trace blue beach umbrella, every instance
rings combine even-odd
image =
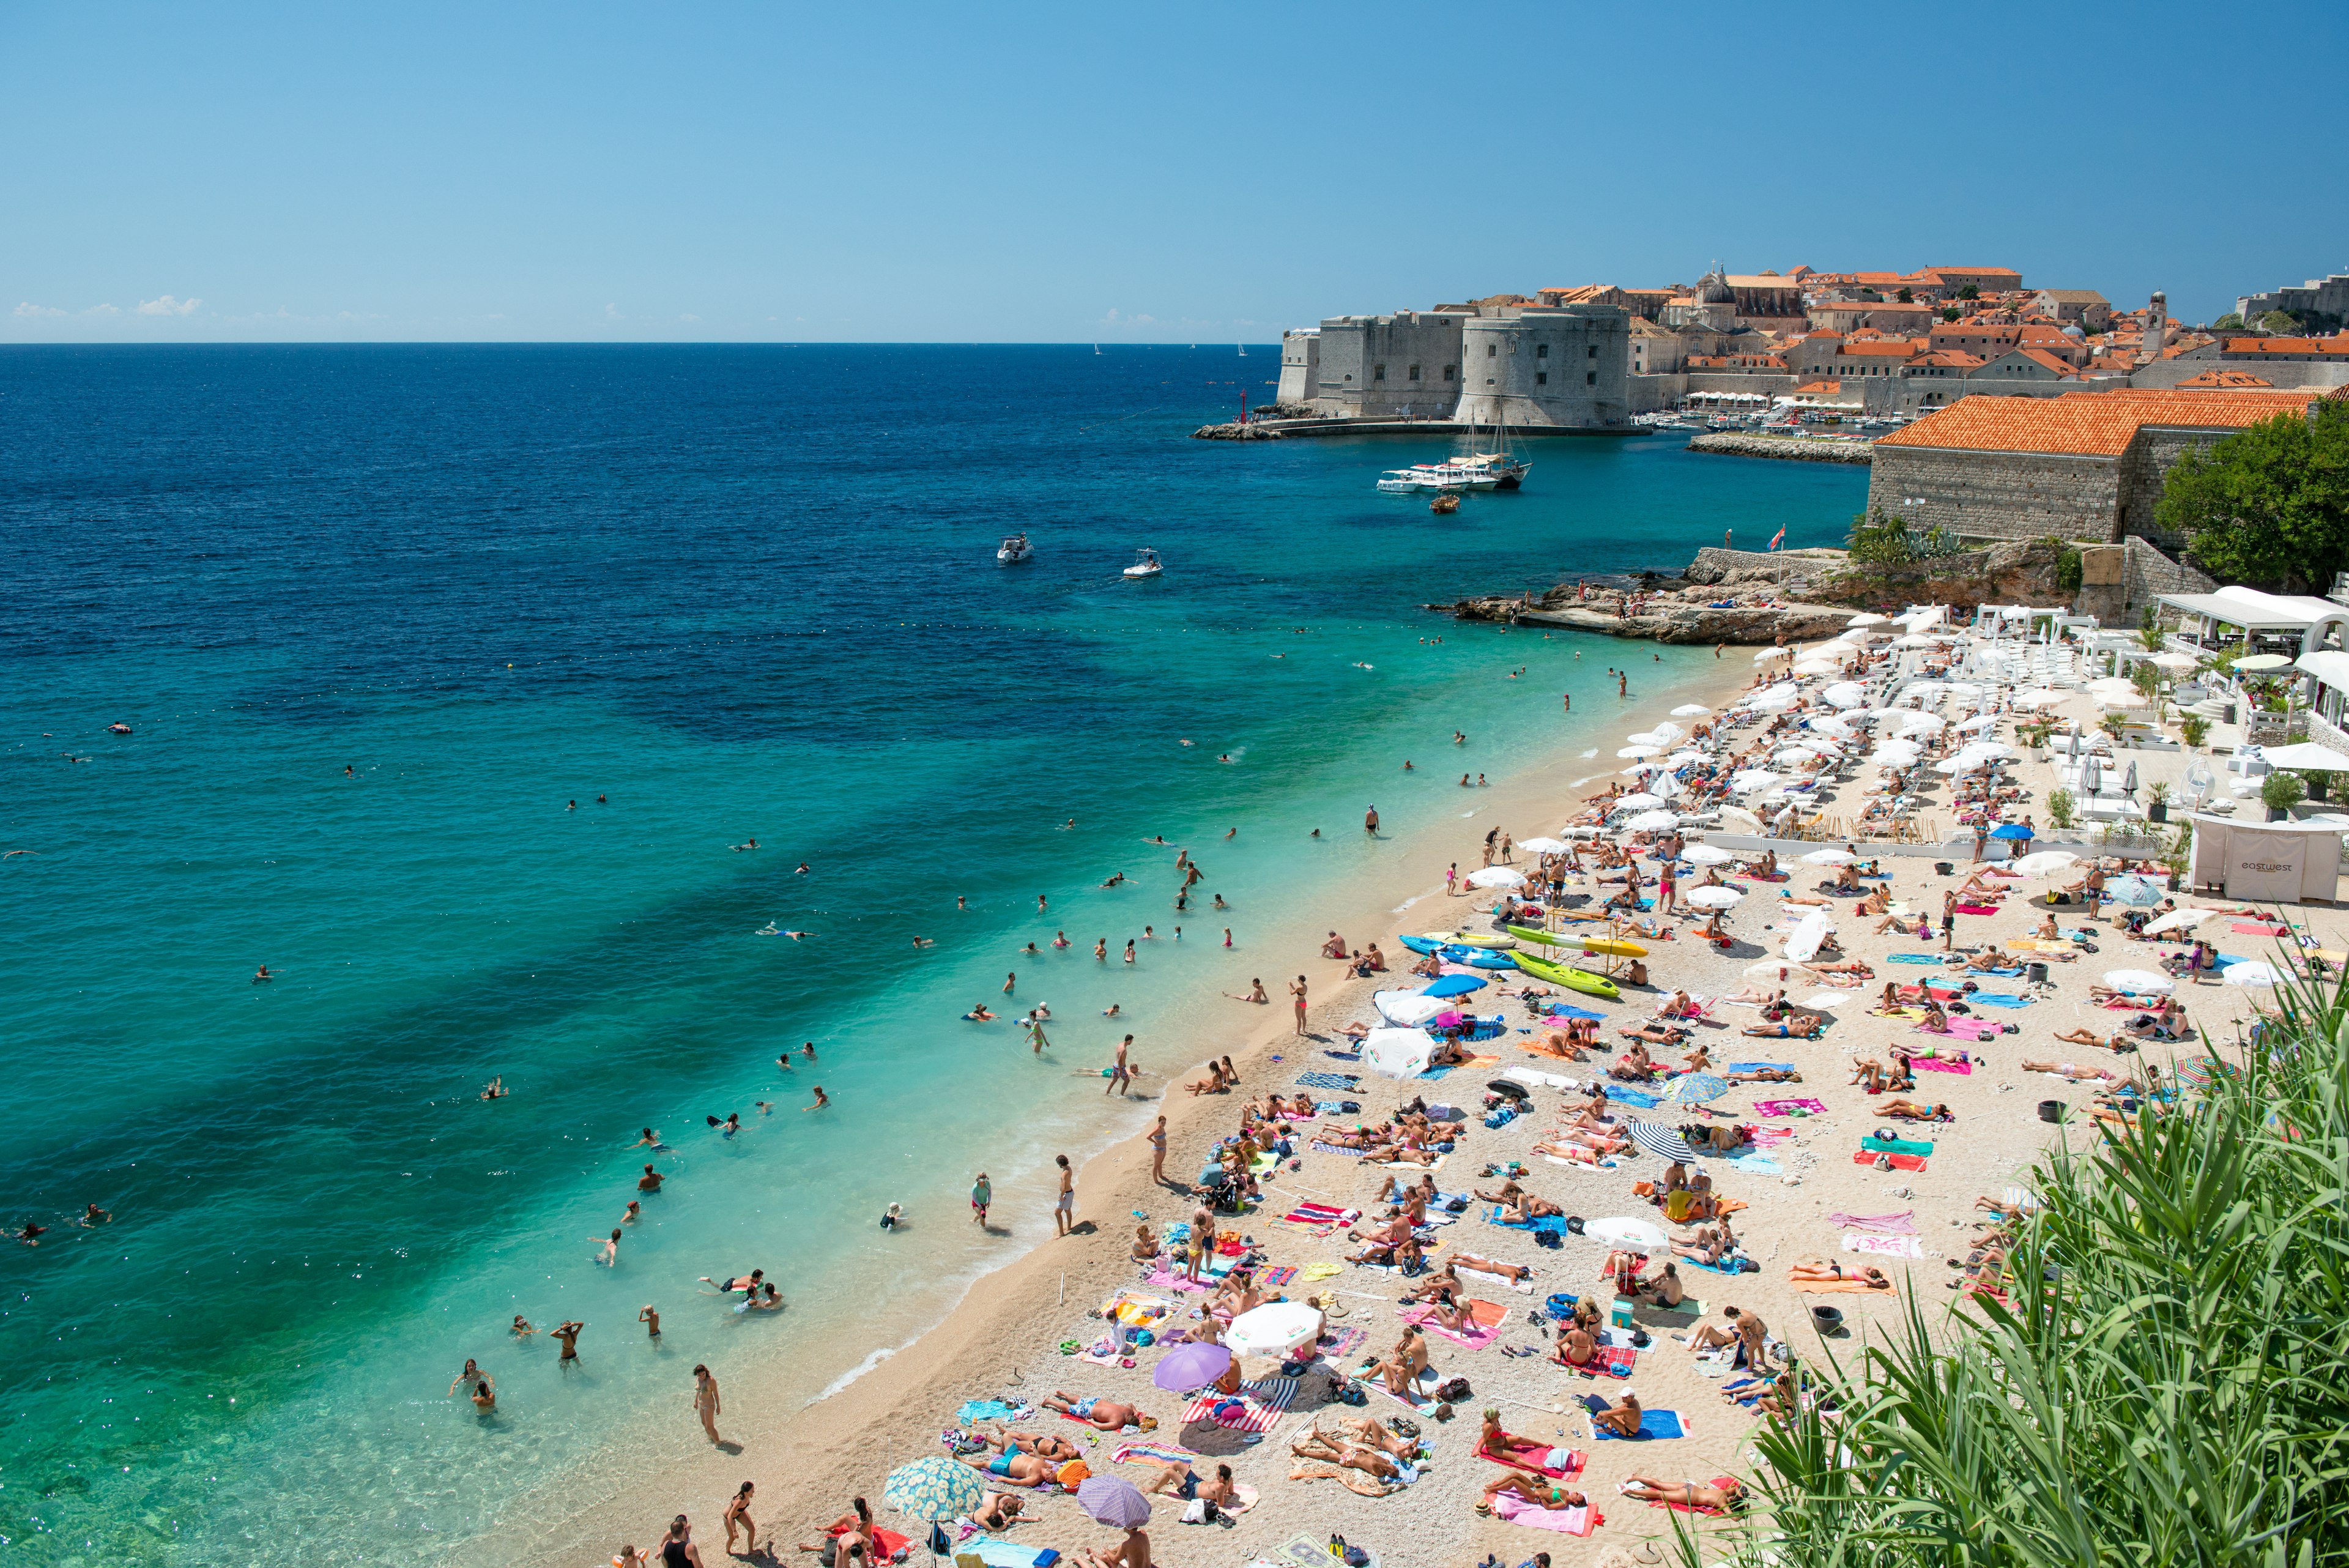
[[[1994,839],[2004,839],[2008,840],[2027,839],[2033,836],[2032,828],[2021,824],[2005,824],[1991,831],[1988,836]]]
[[[921,1520],[940,1521],[960,1517],[980,1507],[986,1491],[975,1469],[940,1454],[916,1459],[890,1472],[885,1483],[884,1502]]]
[[[1420,994],[1438,998],[1446,998],[1469,994],[1485,987],[1488,981],[1479,978],[1464,975],[1454,975],[1442,978],[1424,988]]]
[[[1712,1075],[1700,1073],[1682,1075],[1671,1079],[1660,1092],[1660,1098],[1666,1103],[1683,1104],[1698,1104],[1717,1098],[1727,1093],[1730,1086],[1724,1079]]]
[[[2141,876],[2129,875],[2113,878],[2106,885],[2104,895],[2108,901],[2128,907],[2146,908],[2158,904],[2164,896],[2164,889],[2158,884]]]

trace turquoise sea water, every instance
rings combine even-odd
[[[1675,568],[1732,523],[1743,539],[1830,543],[1865,496],[1864,472],[1692,456],[1670,438],[1537,442],[1526,493],[1471,498],[1454,520],[1371,491],[1377,470],[1440,453],[1440,442],[1191,442],[1278,363],[1271,350],[907,348],[39,349],[0,351],[0,538],[14,569],[0,639],[0,930],[8,988],[5,1218],[53,1230],[0,1254],[0,1544],[19,1562],[426,1563],[552,1473],[617,1461],[645,1412],[678,1405],[682,1367],[795,1357],[811,1395],[1040,1232],[1041,1169],[1134,1125],[1088,1077],[1126,1029],[1153,1073],[1187,1070],[1215,1044],[1212,994],[1285,962],[1268,945],[1325,888],[1393,853],[1358,830],[1371,801],[1397,837],[1462,810],[1453,767],[1504,775],[1565,745],[1617,744],[1609,665],[1635,645],[1454,627],[1418,603],[1647,565]],[[592,1255],[632,1193],[648,1124],[668,1179],[607,1271]],[[760,1265],[783,1282],[791,1312],[738,1318],[694,1285]],[[588,1322],[576,1374],[500,1332],[513,1312]],[[956,1016],[982,998],[1002,1012],[1050,1002],[1052,1052]],[[486,1423],[443,1395],[468,1354],[498,1376],[502,1410]],[[1639,648],[1634,693],[1710,668],[1708,652]],[[975,1168],[994,1175],[1013,1236],[978,1235],[962,1196]],[[1182,913],[1163,833],[1209,874]],[[999,568],[996,538],[1026,526],[1040,559]],[[647,1300],[664,1310],[667,1349],[649,1349],[633,1318]],[[1165,555],[1162,581],[1119,578],[1140,545]],[[885,1238],[873,1221],[894,1200],[916,1223]],[[821,1057],[784,1074],[773,1058],[806,1040]],[[92,1199],[116,1215],[94,1231],[69,1222]]]

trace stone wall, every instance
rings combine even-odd
[[[1783,570],[1793,576],[1841,568],[1848,560],[1844,550],[1821,547],[1779,552],[1768,552],[1712,546],[1702,547],[1682,575],[1692,583],[1710,586],[1723,582],[1733,573],[1764,573],[1774,576]]]
[[[2281,389],[2327,389],[2349,384],[2349,364],[2283,359],[2265,360],[2251,356],[2222,359],[2213,352],[2207,358],[2181,357],[2157,361],[2134,372],[2129,381],[2136,388],[2172,389],[2187,379],[2216,370],[2244,370]]]
[[[1864,441],[1716,431],[1695,436],[1687,444],[1690,451],[1771,459],[1867,465],[1872,459],[1872,445]]]
[[[1319,393],[1320,333],[1319,328],[1285,330],[1282,341],[1282,365],[1277,396],[1281,405],[1305,405]]]
[[[1392,316],[1331,317],[1320,325],[1317,386],[1311,398],[1318,411],[1327,415],[1361,417],[1407,417],[1435,420],[1451,419],[1460,398],[1461,328],[1470,317],[1460,313],[1399,312]]]
[[[2073,614],[2095,616],[2104,627],[2136,626],[2145,607],[2161,594],[2212,593],[2219,585],[2211,577],[2156,547],[2143,537],[2131,535],[2117,543],[2082,547],[2082,585],[2073,605]]]
[[[2116,459],[2012,452],[1983,452],[1877,442],[1868,503],[1920,528],[1936,524],[1964,538],[2022,539],[2046,537],[2103,541],[2112,539],[2121,482]]]
[[[1623,424],[1630,411],[1629,385],[1629,313],[1618,307],[1578,305],[1469,321],[1463,327],[1460,348],[1463,382],[1455,420],[1486,425],[1502,419],[1516,427],[1601,428]]]

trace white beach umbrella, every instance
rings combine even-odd
[[[1412,1078],[1426,1071],[1432,1061],[1436,1043],[1422,1029],[1387,1028],[1371,1030],[1365,1037],[1361,1047],[1363,1062],[1380,1075],[1399,1080]]]
[[[1559,854],[1567,851],[1570,846],[1567,842],[1548,836],[1536,836],[1518,841],[1517,847],[1537,855]]]
[[[1699,865],[1720,865],[1733,862],[1735,857],[1731,852],[1711,844],[1698,844],[1684,847],[1682,858]]]
[[[1865,628],[1884,624],[1888,618],[1884,616],[1870,612],[1863,612],[1849,618],[1845,625],[1848,628]]]
[[[1976,714],[1956,722],[1954,727],[1961,731],[1977,732],[1991,729],[1998,722],[1998,715],[1985,712]]]
[[[1618,810],[1638,810],[1656,807],[1664,805],[1663,798],[1652,793],[1641,792],[1633,792],[1617,797],[1609,804],[1612,808]]]
[[[1946,725],[1946,721],[1939,716],[1922,712],[1911,712],[1903,716],[1894,732],[1896,737],[1938,734]]]
[[[2012,700],[2016,706],[2035,708],[2051,705],[2062,700],[2064,693],[2045,688],[2034,688],[2018,691]]]
[[[1668,773],[1659,773],[1647,782],[1647,791],[1669,801],[1683,793],[1685,786]]]
[[[1522,873],[1507,866],[1492,866],[1481,868],[1469,874],[1466,879],[1471,886],[1481,888],[1522,888],[1527,879]]]
[[[1684,738],[1687,732],[1679,725],[1668,722],[1659,722],[1649,732],[1649,736],[1661,745],[1669,745]]]
[[[2175,981],[2168,975],[2156,971],[2139,969],[2118,969],[2103,973],[2103,983],[2115,990],[2137,994],[2166,994],[2175,990]]]
[[[1624,738],[1628,743],[1639,745],[1660,746],[1663,743],[1663,739],[1651,732],[1639,732],[1628,735]]]
[[[1677,752],[1663,760],[1666,764],[1674,768],[1707,761],[1707,754],[1700,751],[1690,749]]]
[[[2147,656],[2146,661],[2169,672],[2178,673],[2190,671],[2198,668],[2199,661],[2194,656],[2175,650],[2166,650]]]
[[[1754,655],[1754,663],[1764,663],[1777,659],[1791,657],[1794,651],[1792,648],[1780,646],[1764,648]]]
[[[1806,727],[1812,733],[1826,735],[1840,740],[1853,739],[1853,732],[1847,721],[1838,716],[1823,716],[1807,721]]]
[[[2012,862],[2009,868],[2025,876],[2042,876],[2058,873],[2076,864],[2080,857],[2071,852],[2061,850],[2044,850],[2026,855]]]
[[[1917,762],[1922,754],[1920,749],[1910,742],[1896,740],[1879,743],[1870,753],[1870,760],[1886,766],[1894,767],[1906,767]]]
[[[1660,1228],[1648,1220],[1625,1217],[1610,1217],[1587,1221],[1583,1233],[1586,1239],[1599,1241],[1613,1249],[1645,1252],[1652,1255],[1669,1252],[1671,1245],[1669,1239]]]
[[[1635,743],[1620,749],[1615,754],[1619,759],[1643,759],[1651,756],[1661,749],[1651,743]]]
[[[1944,639],[1932,636],[1911,634],[1896,639],[1893,643],[1894,648],[1913,649],[1938,647]]]
[[[1729,831],[1757,832],[1763,826],[1758,815],[1740,806],[1725,805],[1717,809],[1721,829]]]
[[[1733,775],[1731,781],[1732,788],[1740,793],[1749,793],[1768,788],[1785,782],[1785,775],[1763,769],[1745,770]]]
[[[1382,1018],[1396,1028],[1415,1029],[1445,1012],[1454,1010],[1458,1004],[1454,999],[1429,997],[1416,992],[1383,991],[1373,993],[1373,1005]]]
[[[1651,810],[1633,815],[1622,825],[1627,830],[1634,832],[1655,831],[1677,826],[1680,820],[1678,814],[1666,810]]]
[[[1851,709],[1865,705],[1865,689],[1857,682],[1843,681],[1831,684],[1824,689],[1821,694],[1822,700],[1837,709]]]
[[[1826,753],[1807,746],[1791,746],[1774,753],[1773,760],[1778,763],[1797,765],[1818,757]]]
[[[1944,691],[1947,695],[1964,697],[1980,697],[1985,689],[1976,682],[1962,680],[1954,680],[1944,683]]]
[[[2273,966],[2264,961],[2246,961],[2227,965],[2220,972],[2220,981],[2230,985],[2263,988],[2276,986],[2286,977]]]
[[[1713,711],[1704,705],[1693,703],[1686,703],[1671,710],[1671,717],[1683,718],[1709,716]]]
[[[1723,886],[1702,885],[1682,893],[1680,902],[1697,908],[1727,909],[1741,902],[1744,895],[1736,889]]]
[[[1805,915],[1787,937],[1785,955],[1791,962],[1806,963],[1818,953],[1833,929],[1833,924],[1822,911],[1814,909]]]
[[[1799,858],[1806,864],[1826,867],[1841,867],[1857,863],[1858,857],[1843,849],[1827,848],[1806,853]]]
[[[2148,923],[2143,929],[2143,934],[2148,936],[2161,935],[2171,931],[2193,929],[2216,912],[2209,909],[2181,908],[2166,914]]]
[[[1268,1356],[1284,1355],[1313,1341],[1320,1331],[1321,1313],[1301,1303],[1268,1303],[1235,1317],[1221,1336],[1225,1344],[1237,1353]]]
[[[1797,661],[1791,669],[1795,675],[1809,677],[1835,673],[1838,667],[1831,660],[1811,658]]]
[[[1775,703],[1792,702],[1799,694],[1799,684],[1792,681],[1780,681],[1765,689],[1756,695],[1755,701],[1767,701]]]

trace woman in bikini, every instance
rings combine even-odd
[[[1876,1289],[1890,1289],[1890,1282],[1879,1268],[1873,1266],[1855,1266],[1848,1269],[1837,1262],[1815,1259],[1799,1260],[1789,1270],[1789,1279],[1795,1282],[1816,1281],[1857,1281]]]
[[[1952,1122],[1956,1119],[1944,1104],[1924,1105],[1904,1099],[1894,1099],[1877,1108],[1874,1114],[1879,1117],[1889,1117],[1908,1122],[1923,1122],[1928,1123]]]

